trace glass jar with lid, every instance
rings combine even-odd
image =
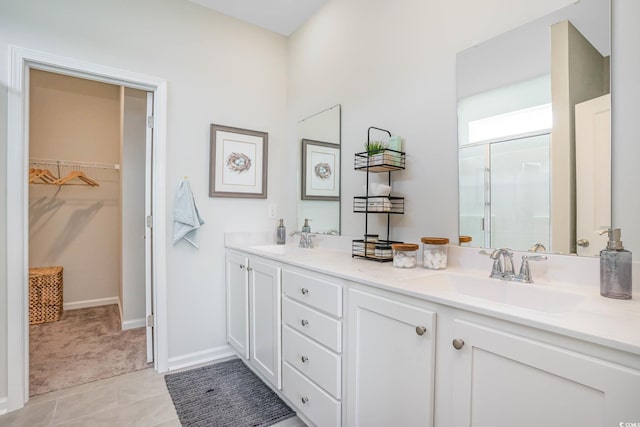
[[[437,270],[446,269],[447,267],[447,257],[449,238],[433,237],[424,237],[420,240],[423,244],[423,267],[427,269]]]
[[[472,241],[472,237],[470,236],[460,235],[459,238],[459,242],[460,246],[470,246],[470,242]]]
[[[391,245],[393,250],[393,266],[399,268],[412,268],[416,267],[417,263],[417,251],[420,245],[409,243],[395,243]]]

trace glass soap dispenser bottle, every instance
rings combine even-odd
[[[612,228],[601,232],[601,234],[608,233],[608,240],[607,247],[600,252],[600,294],[605,297],[619,299],[631,299],[632,295],[632,253],[624,249],[621,239],[621,230],[618,228]]]
[[[284,221],[283,219],[279,219],[279,223],[276,230],[276,244],[280,245],[284,245],[286,242],[286,229],[283,222]]]

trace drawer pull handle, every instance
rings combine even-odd
[[[425,334],[427,330],[426,327],[422,326],[416,326],[416,331],[417,335],[421,336]]]
[[[301,399],[302,404],[307,404],[309,400],[310,399],[306,396],[302,396]]]
[[[302,363],[307,363],[308,359],[308,357],[306,356],[301,356],[300,360],[301,360]]]
[[[303,319],[301,320],[301,324],[303,327],[307,327],[309,325],[309,321],[307,320]]]
[[[302,295],[305,295],[309,294],[309,289],[305,288],[301,288],[301,290],[300,291]]]
[[[454,339],[452,342],[453,347],[457,350],[461,350],[464,345],[464,340],[460,339]]]

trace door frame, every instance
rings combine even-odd
[[[154,369],[161,373],[168,370],[166,263],[166,178],[165,174],[166,162],[167,84],[165,79],[15,46],[9,46],[8,112],[7,131],[7,217],[6,242],[7,276],[7,376],[8,393],[7,410],[11,411],[22,408],[29,398],[29,370],[28,273],[29,240],[28,229],[28,197],[29,123],[28,105],[29,87],[29,69],[36,69],[154,92],[154,119],[153,176],[152,194],[153,198],[153,231],[153,265],[154,281],[153,286],[154,324]]]

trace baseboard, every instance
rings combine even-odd
[[[122,322],[122,330],[134,329],[135,328],[146,327],[146,325],[145,318],[141,318],[139,319],[135,319]]]
[[[63,305],[63,310],[72,310],[77,309],[94,307],[106,305],[119,304],[119,297],[110,297],[106,298],[80,301],[65,303]]]
[[[0,415],[6,414],[7,412],[8,402],[8,398],[6,397],[2,398],[0,398]]]
[[[228,358],[236,355],[235,351],[228,345],[218,347],[171,358],[168,361],[168,370],[170,371],[189,367],[210,362],[217,361],[221,359]]]

